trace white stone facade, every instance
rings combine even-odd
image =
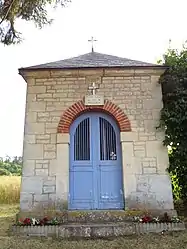
[[[69,176],[69,143],[70,141],[68,133],[57,133],[58,124],[63,113],[69,107],[78,101],[83,99],[88,92],[88,87],[94,80],[99,87],[97,93],[103,95],[105,99],[109,100],[117,106],[120,107],[130,120],[131,128],[131,132],[121,132],[121,141],[123,161],[123,173],[125,200],[125,208],[132,209],[173,209],[173,204],[172,191],[170,179],[166,171],[168,164],[168,157],[167,150],[162,144],[164,133],[156,129],[159,123],[160,113],[162,106],[162,98],[161,87],[158,80],[163,70],[147,68],[149,69],[121,69],[117,70],[111,69],[79,70],[67,70],[25,71],[23,75],[27,83],[26,113],[25,122],[23,160],[23,171],[21,191],[21,210],[26,211],[30,210],[42,203],[54,202],[57,201],[64,202],[68,200]]]

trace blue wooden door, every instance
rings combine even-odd
[[[122,166],[119,128],[115,122],[110,116],[100,113],[91,113],[84,114],[77,118],[71,126],[70,131],[70,174],[69,197],[69,209],[91,210],[96,209],[104,210],[105,209],[122,209],[124,205],[123,191]]]

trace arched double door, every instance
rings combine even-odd
[[[90,210],[94,210],[98,209],[102,210],[107,209],[121,209],[124,207],[123,188],[122,167],[120,139],[120,132],[116,123],[111,116],[101,113],[89,112],[78,117],[73,123],[70,128],[70,149],[69,196],[69,209]]]

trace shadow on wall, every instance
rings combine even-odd
[[[58,216],[58,214],[63,212],[64,211],[68,210],[68,202],[66,201],[61,201],[63,200],[55,201],[51,200],[47,202],[37,202],[30,206],[29,211],[24,211],[24,210],[19,212],[17,216],[17,220],[21,218],[23,218],[27,216],[32,216],[36,218],[44,217],[45,216],[49,216],[53,217]]]
[[[174,216],[177,214],[175,210],[173,209],[165,209],[164,206],[167,206],[165,201],[163,199],[162,201],[156,200],[156,196],[153,194],[149,194],[142,192],[140,193],[135,193],[134,196],[129,197],[125,198],[125,208],[126,212],[128,210],[141,210],[146,213],[149,213],[153,215],[160,215],[165,213],[166,211],[168,214],[169,215]],[[168,206],[173,206],[171,205],[170,205]],[[168,204],[170,204],[169,202]]]

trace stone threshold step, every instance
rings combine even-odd
[[[160,233],[163,231],[178,231],[185,230],[184,223],[173,223],[169,224],[163,223],[147,223],[147,224],[128,222],[117,223],[113,223],[103,224],[92,224],[94,223],[86,224],[70,224],[54,226],[25,226],[21,227],[17,226],[13,226],[11,229],[11,234],[15,235],[30,236],[39,236],[63,238],[104,238],[120,236],[124,236],[137,234],[154,233]]]
[[[118,222],[122,222],[133,221],[133,217],[136,216],[141,216],[145,215],[145,211],[139,210],[126,210],[128,211],[122,210],[98,210],[88,211],[80,210],[82,211],[76,210],[68,210],[68,211],[61,213],[60,218],[62,222],[63,223],[67,224],[72,223],[99,223]],[[154,214],[153,210],[149,213],[153,216],[163,216],[165,210],[162,210],[162,214],[158,212]],[[173,210],[167,210],[168,215],[174,216],[172,215],[176,214]]]
[[[84,223],[78,224],[78,223],[62,224],[61,226],[65,228],[71,227],[75,228],[82,227],[116,227],[129,225],[136,224],[134,223],[133,223],[129,221],[127,222],[119,222],[115,223],[117,222],[100,223]]]

